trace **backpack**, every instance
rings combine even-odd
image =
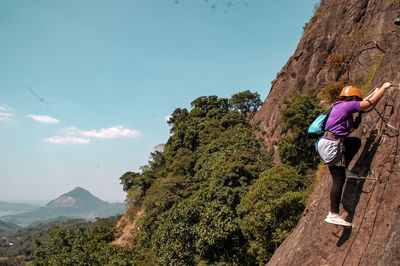
[[[313,134],[319,137],[320,135],[324,134],[327,121],[330,114],[330,113],[335,105],[339,104],[341,102],[336,102],[336,103],[332,105],[329,109],[317,117],[312,123],[309,127],[307,132],[310,134]],[[340,123],[343,121],[339,122]]]
[[[317,117],[312,123],[309,127],[307,133],[312,134],[318,135],[322,135],[325,131],[325,127],[330,113],[332,109],[332,106],[330,109],[326,111],[322,114]]]

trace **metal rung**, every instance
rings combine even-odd
[[[377,180],[377,178],[367,177],[363,177],[353,176],[349,176],[347,177],[346,175],[346,178],[351,179],[361,179],[359,180],[363,179],[372,180]]]
[[[376,178],[370,177],[369,173],[367,177],[361,177],[347,169],[345,170],[346,178],[351,179],[362,179],[373,180],[377,180]],[[371,170],[370,172],[373,177],[374,173],[374,172]]]
[[[386,126],[387,126],[392,129],[396,131],[398,131],[398,129],[391,125],[387,123]]]

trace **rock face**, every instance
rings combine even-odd
[[[393,24],[399,10],[398,4],[385,0],[338,0],[330,1],[324,0],[308,24],[307,28],[294,53],[273,81],[270,92],[261,108],[252,120],[253,124],[266,131],[266,142],[273,152],[277,149],[276,145],[283,133],[279,123],[281,109],[285,107],[283,103],[283,98],[294,91],[314,93],[331,83],[336,81],[345,76],[354,82],[363,78],[369,82],[368,90],[381,85],[384,81],[395,80],[399,69],[399,28]],[[335,54],[339,56],[344,54],[348,55],[346,62],[327,65],[328,59]]]
[[[71,207],[75,204],[76,200],[74,198],[66,196],[60,196],[60,197],[53,201],[49,204],[48,205],[48,206],[55,207]]]
[[[353,224],[353,228],[345,228],[325,223],[324,219],[329,209],[329,193],[332,180],[327,170],[317,186],[310,202],[296,228],[278,249],[270,261],[268,265],[400,265],[400,179],[399,134],[400,118],[399,114],[400,88],[393,87],[387,91],[374,109],[364,115],[363,123],[352,135],[362,140],[362,146],[349,168],[363,176],[368,176],[376,179],[357,180],[347,179],[344,191],[341,212]],[[328,85],[339,81],[344,77],[353,82],[363,81],[363,86],[370,92],[387,81],[400,82],[400,28],[392,23],[400,12],[399,5],[396,1],[378,0],[326,0],[321,2],[320,6],[311,20],[295,52],[272,83],[270,92],[263,105],[251,121],[266,132],[265,141],[270,150],[275,152],[276,161],[278,161],[276,146],[283,133],[279,125],[280,111],[284,107],[282,95],[287,95],[293,90],[305,93],[315,94]],[[332,57],[346,59],[335,63]]]

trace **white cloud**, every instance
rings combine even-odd
[[[27,117],[30,118],[31,118],[36,121],[42,123],[58,123],[59,121],[58,119],[50,117],[51,116],[44,115],[40,115],[28,114]]]
[[[11,116],[13,115],[12,113],[2,112],[0,112],[0,121],[9,121]]]
[[[45,142],[53,144],[86,144],[90,143],[90,140],[88,139],[74,137],[68,136],[56,136],[54,137],[45,139]]]
[[[5,104],[1,104],[3,105],[0,105],[0,111],[14,111],[14,108],[11,107]]]
[[[123,137],[136,137],[140,135],[140,131],[130,129],[120,125],[115,126],[108,128],[103,128],[96,130],[88,130],[88,131],[77,129],[79,128],[73,127],[65,128],[62,132],[64,136],[56,136],[51,138],[45,139],[46,142],[54,144],[86,144],[90,142],[90,138],[105,138],[109,139]]]
[[[80,130],[75,127],[66,128],[63,132],[67,135],[77,135],[86,137],[99,138],[106,138],[111,139],[109,138],[130,137],[136,137],[140,135],[140,131],[127,128],[124,128],[124,126],[119,125],[108,128],[102,128],[98,130],[87,130],[89,131]]]
[[[5,122],[10,120],[13,115],[13,113],[14,109],[8,106],[3,104],[4,105],[0,105],[0,121],[4,121]]]

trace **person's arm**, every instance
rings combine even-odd
[[[363,101],[366,101],[372,97],[379,89],[380,88],[376,88],[373,92],[364,98]]]
[[[382,86],[381,88],[380,88],[371,95],[368,96],[369,98],[360,102],[360,106],[359,111],[363,111],[366,110],[379,101],[379,100],[382,96],[385,90],[391,86],[393,84],[389,82],[385,82]]]

